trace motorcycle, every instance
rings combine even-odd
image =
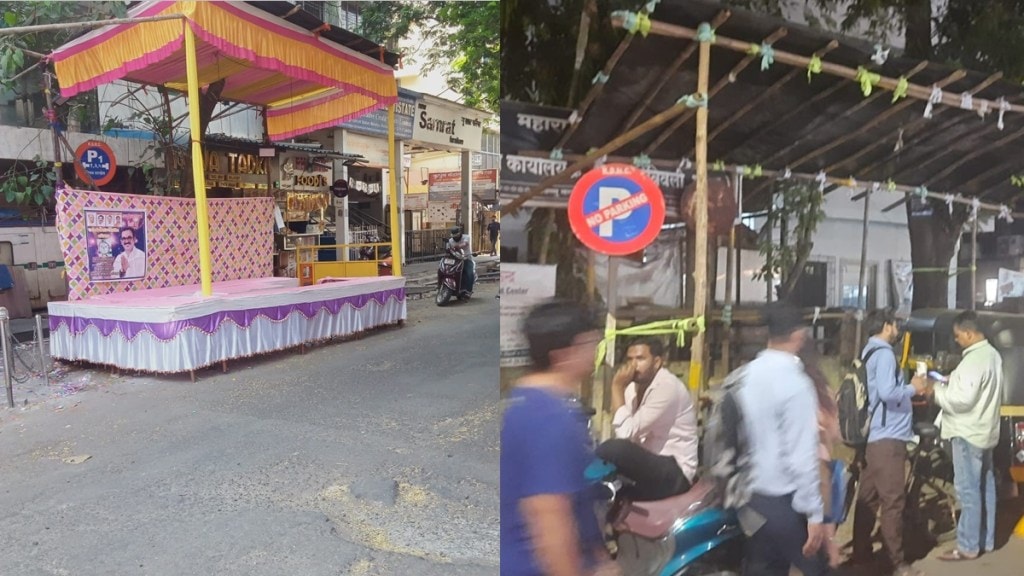
[[[721,495],[714,483],[708,480],[699,480],[688,492],[663,500],[651,502],[629,502],[620,496],[621,489],[631,484],[630,480],[617,473],[614,465],[598,460],[591,464],[586,471],[587,481],[602,485],[607,507],[606,520],[612,530],[617,551],[614,556],[623,573],[633,576],[739,575],[739,561],[742,557],[742,533],[735,512],[721,508]]]
[[[463,272],[467,258],[463,250],[454,251],[446,248],[446,253],[439,263],[437,278],[437,290],[435,298],[437,306],[445,306],[453,296],[458,300],[468,300],[472,293],[463,288]]]

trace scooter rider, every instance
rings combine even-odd
[[[465,262],[461,285],[463,290],[472,294],[475,277],[475,263],[473,259],[470,237],[469,233],[463,233],[461,227],[457,225],[450,229],[451,238],[447,242],[447,248],[453,252],[463,251]]]

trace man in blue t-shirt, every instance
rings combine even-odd
[[[584,479],[584,470],[594,458],[585,417],[570,397],[578,391],[580,383],[592,373],[599,335],[585,310],[572,303],[555,301],[542,304],[530,311],[523,325],[533,364],[533,371],[519,380],[506,399],[501,434],[500,476],[500,575],[505,576],[579,576],[619,574],[616,565],[609,560],[594,509],[593,489]]]

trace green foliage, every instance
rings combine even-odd
[[[0,177],[0,197],[4,198],[8,203],[23,205],[45,205],[54,195],[55,174],[50,164],[44,161],[37,155],[33,159],[31,165],[18,161]]]
[[[82,2],[39,1],[0,2],[0,12],[3,16],[0,27],[6,28],[68,22],[77,22],[122,17],[126,14],[126,3],[113,1]],[[26,62],[24,49],[45,54],[66,42],[82,34],[85,29],[79,29],[56,30],[26,33],[15,35],[0,35],[0,85],[8,89],[12,88],[10,80],[25,68]]]
[[[756,280],[789,279],[802,267],[813,246],[812,237],[818,226],[824,219],[823,196],[816,183],[793,179],[777,182],[775,186],[775,202],[758,242],[759,253],[765,257],[765,264],[754,276]],[[785,238],[780,240],[780,232],[784,222],[789,227]]]
[[[500,80],[499,2],[489,0],[482,2],[442,1],[428,2],[394,1],[365,3],[362,7],[362,29],[358,32],[377,42],[387,45],[395,45],[408,38],[415,27],[425,40],[424,47],[411,47],[403,57],[404,61],[421,63],[425,70],[442,69],[450,87],[461,95],[466,105],[497,111]]]

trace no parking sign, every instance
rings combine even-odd
[[[639,168],[624,164],[606,164],[587,172],[574,187],[568,203],[568,215],[572,230],[584,245],[600,253],[616,256],[631,254],[640,251],[652,243],[658,235],[665,219],[665,204],[663,195],[657,184]]]

